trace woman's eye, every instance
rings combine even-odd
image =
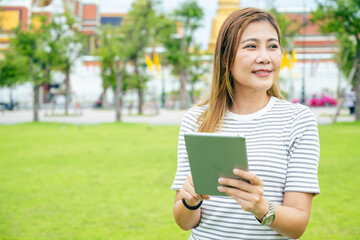
[[[278,48],[278,45],[274,44],[275,45],[270,45],[270,48]]]
[[[256,48],[256,46],[252,44],[250,45],[248,45],[244,48]]]

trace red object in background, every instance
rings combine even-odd
[[[305,100],[305,104],[313,107],[324,106],[335,106],[337,105],[337,101],[336,98],[326,94],[314,94],[311,99],[307,99]],[[301,99],[293,99],[292,102],[295,103],[301,103]]]
[[[310,106],[336,106],[337,104],[337,100],[333,97],[330,96],[326,94],[316,95],[315,93],[312,98],[310,100]]]

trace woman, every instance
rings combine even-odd
[[[317,174],[319,155],[319,147],[317,123],[309,108],[299,104],[293,104],[283,100],[279,88],[279,73],[282,55],[280,45],[280,32],[276,20],[269,13],[253,8],[245,8],[232,13],[225,21],[221,27],[217,41],[214,58],[214,70],[210,96],[206,101],[190,109],[184,117],[181,125],[178,149],[178,169],[171,189],[176,190],[174,206],[174,216],[177,223],[184,230],[193,230],[189,239],[276,239],[299,238],[305,230],[309,219],[313,195],[319,193]],[[220,178],[218,190],[227,194],[228,197],[200,195],[195,193],[189,167],[183,134],[190,131],[209,132],[239,133],[246,136],[249,172],[234,169],[234,174],[249,180],[250,183],[239,180]],[[232,187],[225,187],[221,185],[227,185]]]

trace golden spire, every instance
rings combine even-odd
[[[240,0],[219,0],[218,2],[219,8],[218,6],[217,16],[213,19],[212,23],[212,27],[211,36],[208,46],[208,51],[213,53],[215,49],[216,41],[218,33],[222,24],[228,15],[229,15],[234,11],[240,9]]]

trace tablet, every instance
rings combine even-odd
[[[193,179],[195,191],[197,194],[206,195],[212,195],[227,196],[226,194],[218,191],[217,188],[220,184],[218,182],[218,178],[221,177],[241,179],[241,178],[233,174],[233,169],[236,168],[242,169],[248,171],[248,164],[245,137],[240,135],[219,133],[206,133],[192,132],[184,134],[185,141],[191,173]]]

